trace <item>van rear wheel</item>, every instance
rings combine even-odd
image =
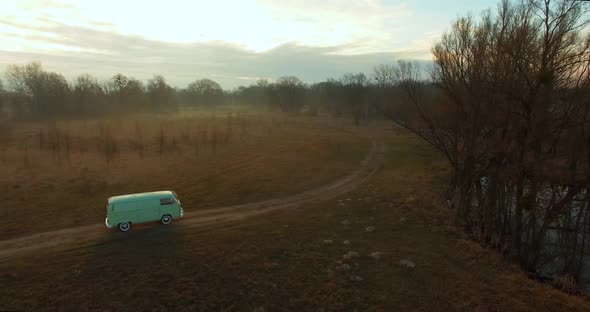
[[[163,217],[162,215],[161,222],[162,224],[167,225],[171,223],[172,221],[172,217],[169,215],[164,215]]]
[[[125,223],[120,223],[119,225],[119,229],[120,231],[125,232],[129,231],[131,228],[131,224],[128,222],[123,222]]]

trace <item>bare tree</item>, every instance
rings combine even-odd
[[[0,80],[0,112],[2,112],[4,107],[5,97],[5,92],[3,82],[1,78]]]
[[[69,92],[69,85],[65,79],[61,74],[46,72],[42,69],[41,64],[37,62],[34,62],[23,66],[13,65],[8,66],[6,73],[9,88],[15,92],[23,94],[27,102],[19,104],[27,106],[27,110],[37,117],[58,113],[63,113],[67,108],[67,104]]]
[[[289,112],[297,112],[303,107],[305,94],[305,86],[303,82],[298,78],[293,76],[284,76],[277,79],[275,86],[278,94],[279,100],[279,105],[282,111]]]
[[[153,109],[160,110],[177,110],[177,104],[176,93],[174,89],[166,83],[166,81],[164,77],[160,75],[154,75],[154,77],[149,80],[146,88],[149,99]]]
[[[588,7],[580,1],[525,1],[516,3],[501,1],[496,14],[485,12],[480,19],[459,18],[433,48],[434,63],[430,76],[438,90],[432,93],[420,79],[416,68],[407,62],[398,63],[396,70],[397,85],[403,90],[415,109],[415,119],[398,122],[434,146],[445,155],[453,169],[452,186],[452,202],[457,212],[456,222],[487,244],[505,245],[527,270],[536,271],[547,255],[545,246],[552,228],[561,233],[574,233],[568,241],[568,252],[562,254],[567,260],[563,271],[569,274],[579,274],[589,223],[583,223],[588,206],[588,185],[590,181],[589,98],[590,36],[582,31],[588,26]]]
[[[358,73],[356,74],[347,74],[342,77],[341,82],[345,90],[346,96],[346,103],[353,116],[354,125],[359,125],[361,121],[366,119],[368,114],[368,106],[367,89],[370,83],[364,73]]]
[[[105,104],[105,95],[97,79],[87,74],[84,74],[77,77],[74,82],[73,89],[73,102],[76,103],[76,109],[78,113],[85,114],[89,114],[104,113],[106,109]]]
[[[395,74],[396,66],[389,64],[383,64],[376,66],[373,70],[373,79],[377,87],[382,88],[392,87],[395,83],[396,73]]]
[[[199,105],[217,105],[223,103],[224,94],[222,89],[220,85],[216,82],[212,80],[208,79],[203,79],[195,81],[189,84],[186,90],[188,99],[192,104]]]

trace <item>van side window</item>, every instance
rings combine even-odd
[[[160,204],[163,205],[169,205],[174,203],[174,200],[171,198],[161,198],[160,200]]]

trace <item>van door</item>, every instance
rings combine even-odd
[[[149,215],[150,207],[147,206],[145,201],[138,201],[130,203],[129,203],[128,207],[129,211],[128,212],[130,215],[133,222],[141,223],[144,222],[149,221]]]

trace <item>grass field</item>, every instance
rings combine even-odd
[[[441,182],[448,172],[440,158],[420,142],[405,135],[391,133],[387,135],[388,151],[385,166],[365,184],[344,196],[292,209],[277,211],[236,223],[210,228],[185,228],[181,222],[169,228],[155,227],[134,232],[122,239],[112,240],[108,237],[83,247],[57,246],[31,257],[12,259],[0,264],[2,289],[0,309],[35,310],[51,307],[60,310],[83,311],[90,310],[113,311],[127,310],[222,311],[549,311],[589,311],[590,304],[585,298],[569,296],[546,285],[535,283],[492,251],[485,250],[468,240],[450,225],[450,212],[439,203]],[[400,265],[400,260],[411,260],[415,265],[414,269]],[[377,260],[369,255],[379,252]]]
[[[1,239],[37,232],[100,222],[104,219],[107,197],[120,194],[171,189],[178,193],[186,211],[222,206],[278,197],[294,193],[325,184],[344,175],[362,159],[370,143],[365,129],[350,131],[350,121],[328,118],[308,118],[269,113],[257,113],[227,110],[210,112],[192,112],[156,118],[149,116],[104,120],[74,120],[45,123],[25,122],[5,124],[1,133],[0,166],[0,200],[6,204],[0,212]]]

